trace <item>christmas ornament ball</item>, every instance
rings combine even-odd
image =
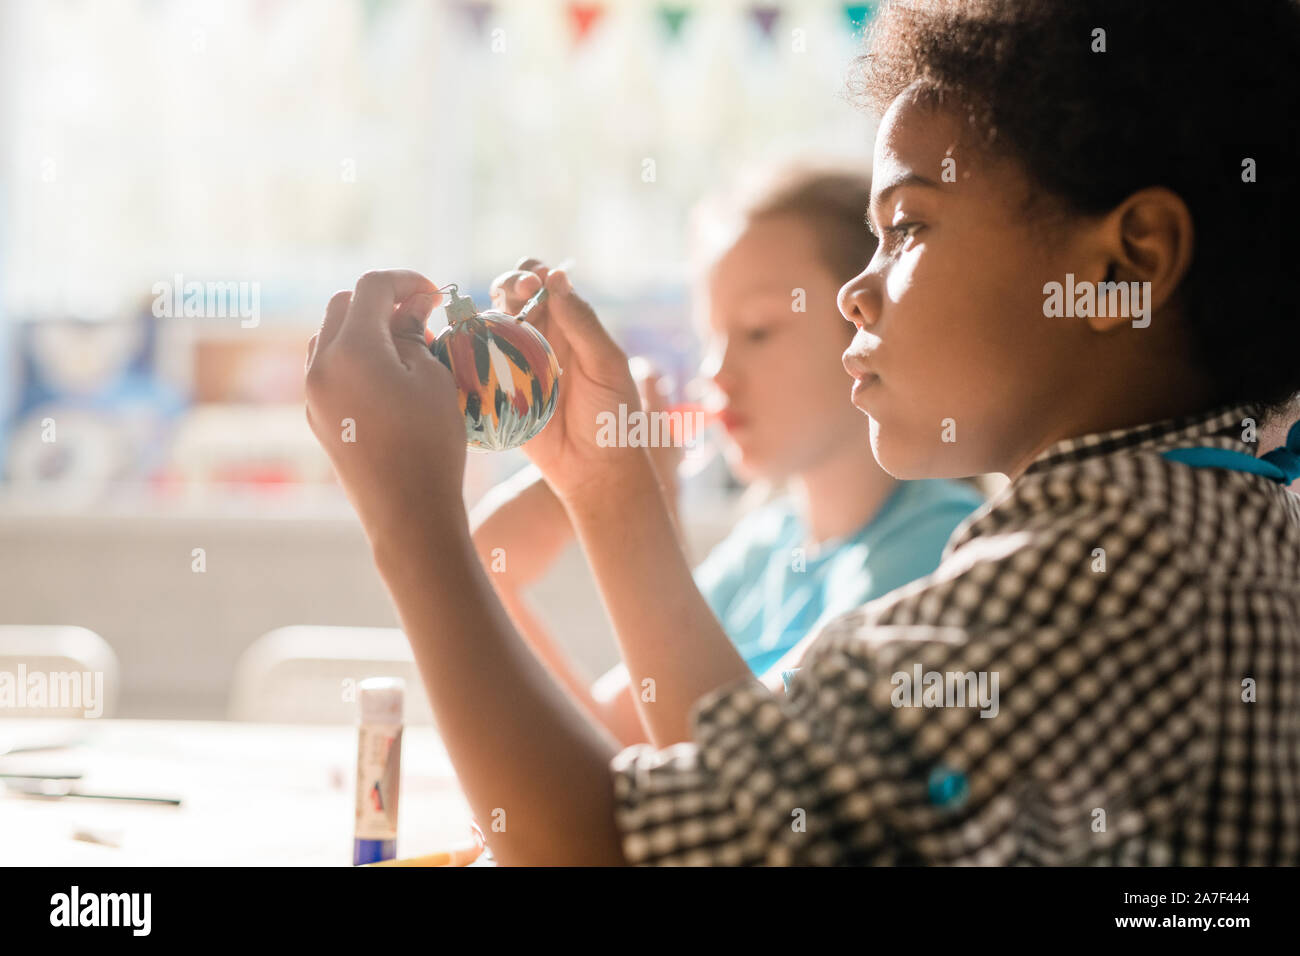
[[[469,297],[459,297],[453,289],[447,310],[448,326],[438,333],[429,349],[450,370],[458,388],[468,444],[484,450],[504,450],[520,446],[538,434],[550,420],[557,404],[560,370],[548,341],[528,321],[496,311],[477,312]]]

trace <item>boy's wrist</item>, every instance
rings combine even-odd
[[[366,529],[375,565],[385,580],[418,569],[417,573],[436,573],[442,562],[468,559],[478,561],[478,553],[468,525],[468,517],[462,504],[459,508],[438,509],[385,523],[381,526],[368,525]]]
[[[556,493],[575,524],[616,519],[626,515],[628,509],[644,501],[644,495],[661,495],[661,484],[650,457],[643,448],[620,449],[618,457],[612,457],[605,467],[592,473],[579,485],[564,489],[557,489]]]

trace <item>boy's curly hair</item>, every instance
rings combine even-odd
[[[1195,253],[1178,296],[1196,354],[1226,401],[1251,401],[1275,407],[1300,391],[1300,333],[1296,295],[1287,294],[1287,280],[1300,279],[1300,263],[1294,260],[1300,131],[1300,7],[1292,0],[1251,0],[1233,5],[1214,0],[895,0],[884,5],[873,22],[852,89],[878,112],[914,83],[939,102],[959,109],[983,147],[1016,158],[1036,185],[1075,213],[1101,213],[1146,186],[1165,186],[1184,198],[1195,224]],[[1243,182],[1243,162],[1255,159],[1257,182]],[[1104,52],[1094,52],[1098,30],[1104,30]]]

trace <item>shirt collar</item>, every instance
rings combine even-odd
[[[1247,442],[1242,439],[1246,419],[1253,419],[1257,430],[1261,427],[1260,408],[1252,404],[1222,405],[1211,410],[1131,427],[1066,439],[1053,444],[1034,459],[1025,471],[1025,475],[1038,473],[1065,463],[1073,463],[1114,454],[1139,450],[1159,451],[1195,445],[1218,447],[1258,454],[1258,442]]]

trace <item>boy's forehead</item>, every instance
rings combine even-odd
[[[711,297],[735,304],[751,304],[755,301],[780,299],[785,308],[789,307],[791,284],[806,283],[809,271],[820,272],[824,267],[818,255],[814,235],[807,225],[795,215],[778,215],[750,222],[736,233],[730,245],[718,252],[703,274],[703,284]]]
[[[957,121],[953,115],[926,102],[914,91],[908,90],[893,101],[882,119],[876,138],[873,165],[873,181],[879,190],[911,173],[932,180],[939,180],[944,171],[944,160],[951,157],[960,166],[967,160],[969,151],[960,149]]]

